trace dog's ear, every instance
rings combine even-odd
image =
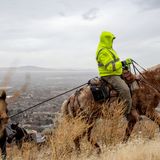
[[[0,90],[0,98],[4,100],[6,99],[6,92],[4,90]]]

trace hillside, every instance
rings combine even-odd
[[[78,156],[77,153],[74,149],[74,146],[72,141],[74,136],[82,131],[87,126],[81,122],[78,119],[71,124],[64,120],[56,130],[54,131],[53,135],[49,135],[48,140],[46,144],[40,147],[37,146],[33,143],[27,143],[23,144],[22,151],[19,151],[16,146],[8,148],[8,157],[11,158],[12,156],[12,160],[60,160],[114,160],[159,160],[160,154],[159,150],[160,140],[159,133],[157,132],[158,126],[151,122],[146,120],[137,125],[131,138],[128,143],[124,144],[120,143],[122,142],[123,133],[125,128],[120,126],[116,129],[114,123],[119,123],[117,118],[113,123],[111,122],[106,125],[106,120],[98,122],[97,130],[94,131],[94,136],[99,137],[101,142],[102,152],[100,155],[97,155],[95,151],[87,141],[86,137],[84,137],[81,143],[82,145],[82,151]],[[107,129],[109,124],[111,128]]]
[[[125,144],[120,144],[110,149],[104,148],[104,149],[103,153],[99,156],[98,156],[95,154],[91,155],[90,157],[84,153],[83,155],[83,153],[77,157],[74,155],[73,154],[72,158],[60,159],[58,160],[159,160],[160,154],[159,149],[160,143],[160,139],[158,138],[153,139],[155,140],[144,141],[146,140],[140,139],[131,141],[128,143],[124,145]],[[51,157],[53,153],[45,148],[42,149],[38,151],[35,147],[36,146],[26,145],[26,150],[23,150],[23,154],[15,148],[13,149],[12,156],[13,157],[12,160],[31,160],[29,159],[36,160],[56,160],[56,159]],[[9,152],[9,156],[11,157],[11,152]]]

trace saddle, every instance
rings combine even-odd
[[[112,97],[118,97],[118,93],[112,86],[112,84],[110,84],[107,82],[102,78],[97,77],[92,79],[88,81],[88,83],[90,87],[90,89],[92,93],[93,97],[95,101],[102,101],[100,102],[106,101],[106,100],[111,98]],[[121,78],[126,82],[130,89],[130,86],[136,79],[135,75],[134,75],[128,70],[124,70],[122,75]]]

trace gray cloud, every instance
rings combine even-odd
[[[91,8],[90,10],[83,14],[83,18],[87,20],[93,20],[97,18],[97,14],[99,10],[98,8]]]
[[[160,10],[157,6],[158,1],[150,2],[152,1],[132,0],[131,1],[125,0],[124,1],[118,0],[109,1],[103,0],[91,0],[87,1],[71,0],[67,1],[63,0],[45,0],[26,0],[28,1],[16,0],[13,1],[9,0],[0,0],[0,58],[0,66],[10,66],[15,59],[19,59],[19,65],[34,65],[57,68],[91,68],[98,69],[95,60],[95,53],[101,31],[108,30],[114,33],[117,37],[114,44],[115,49],[122,59],[127,57],[131,57],[143,64],[147,66],[159,63],[160,37],[160,23],[157,19],[157,15],[160,15]],[[156,10],[152,9],[147,12],[138,12],[144,9],[146,4],[152,8],[156,8]]]
[[[157,9],[160,8],[160,1],[158,0],[145,0],[147,1],[143,0],[133,0],[138,6],[145,10]]]

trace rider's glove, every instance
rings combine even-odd
[[[125,59],[127,60],[122,61],[122,66],[125,67],[130,65],[131,63],[132,65],[132,59],[130,58]]]
[[[132,59],[130,58],[128,58],[125,60],[127,65],[133,64],[132,63]]]

